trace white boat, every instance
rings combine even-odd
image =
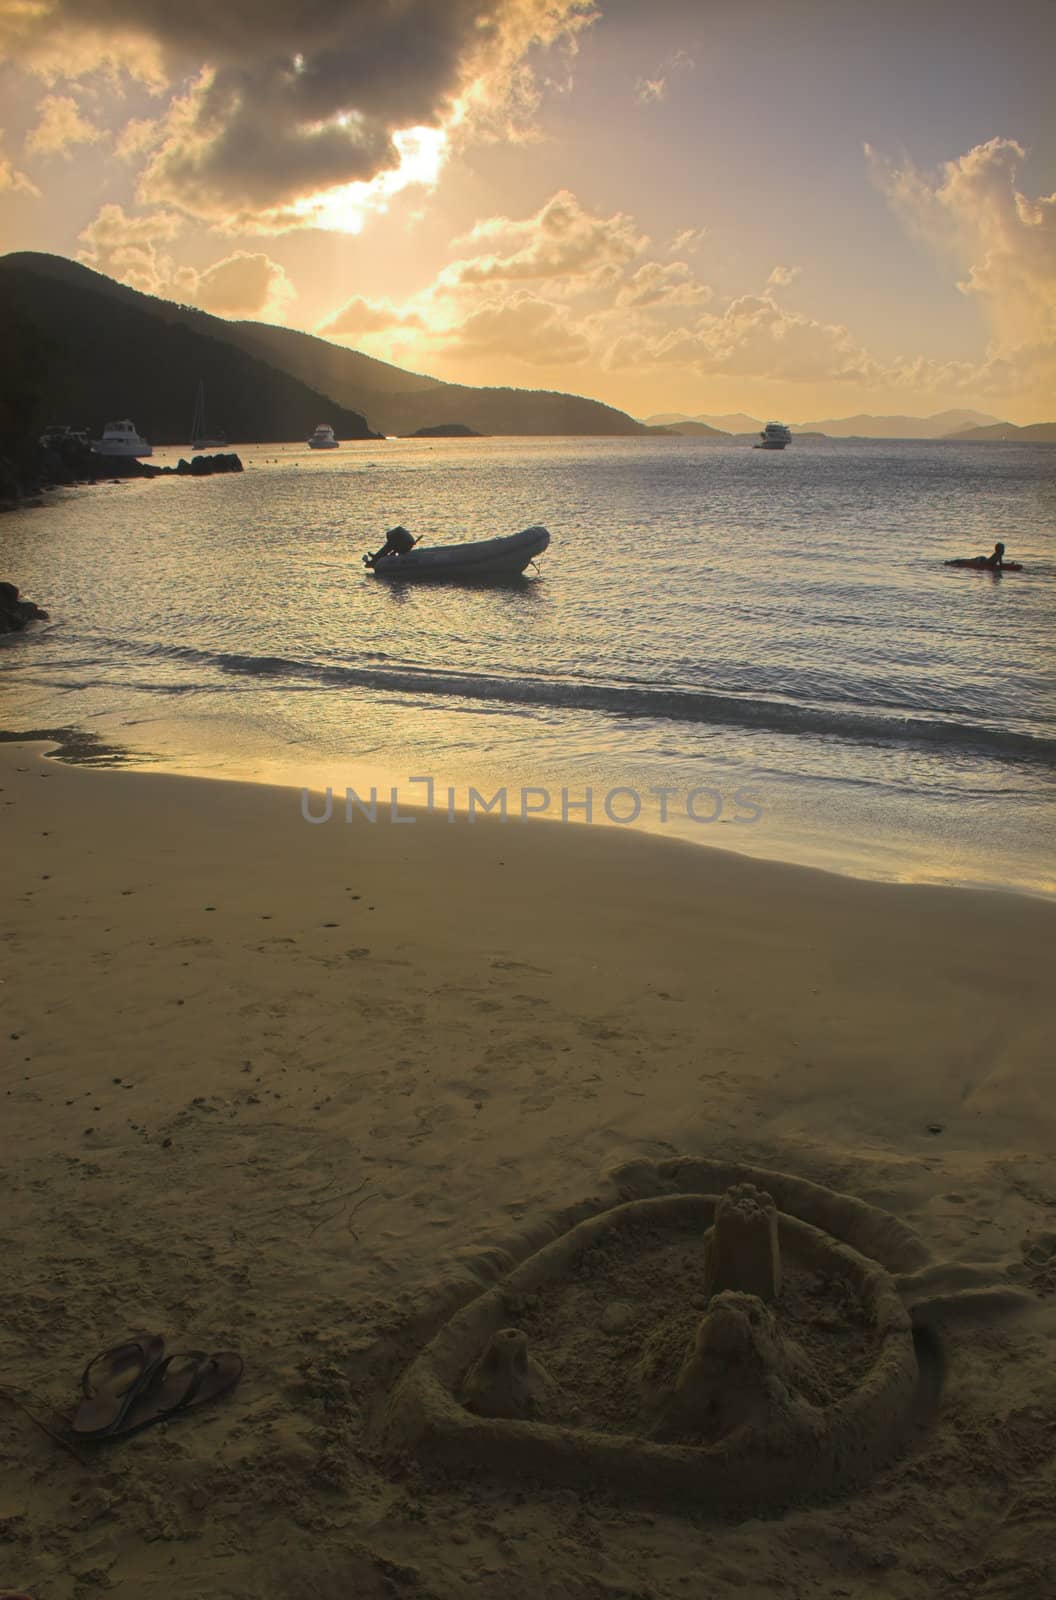
[[[92,442],[92,450],[101,455],[113,457],[136,457],[151,456],[153,452],[151,444],[139,436],[132,422],[127,419],[106,423],[101,440]]]
[[[545,527],[535,526],[512,535],[463,544],[413,549],[406,554],[385,556],[373,564],[370,558],[364,558],[376,576],[397,581],[494,581],[521,575],[534,557],[542,553],[550,544],[550,534]]]
[[[340,447],[336,438],[332,426],[321,422],[316,428],[308,441],[309,446],[314,449],[331,449]]]
[[[197,392],[191,430],[191,453],[226,448],[227,440],[223,435],[209,437],[206,420],[204,382],[200,380]]]
[[[788,426],[777,422],[768,422],[760,434],[760,442],[753,448],[777,450],[784,449],[792,440],[792,435]]]

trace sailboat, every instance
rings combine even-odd
[[[212,449],[226,447],[227,441],[223,435],[209,437],[206,424],[204,381],[199,381],[191,427],[191,452],[200,452]]]

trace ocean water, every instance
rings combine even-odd
[[[1052,893],[1055,886],[1053,628],[1056,596],[1056,446],[868,441],[797,442],[783,452],[658,439],[370,441],[320,455],[302,445],[241,447],[246,473],[197,481],[165,479],[59,492],[0,521],[0,573],[50,610],[52,620],[0,648],[3,727],[84,729],[133,764],[369,794],[371,784],[403,808],[429,797],[463,818],[474,792],[516,819],[526,810],[575,822],[679,834],[707,844],[881,879],[982,884]],[[536,573],[502,589],[386,585],[366,573],[359,558],[398,522],[433,544],[547,525],[553,540]],[[943,567],[944,558],[987,552],[1000,537],[1029,571],[999,577]]]

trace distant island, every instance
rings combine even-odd
[[[1029,443],[1056,443],[1056,422],[1039,423],[1021,426],[1005,422],[987,426],[974,427],[952,435],[953,439],[963,441],[1015,441]]]
[[[789,425],[794,436],[803,439],[815,438],[929,440],[994,440],[1017,439],[1026,442],[1056,442],[1056,423],[1039,423],[1020,427],[971,410],[950,410],[927,417],[858,414],[850,417]],[[742,413],[719,416],[688,417],[678,413],[659,413],[646,418],[644,423],[654,432],[718,440],[750,437],[763,429],[763,422]]]
[[[484,435],[462,423],[447,423],[421,427],[402,437],[413,438],[485,437]]]

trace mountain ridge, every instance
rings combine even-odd
[[[1042,422],[1020,426],[1004,422],[989,426],[969,428],[949,436],[951,439],[963,442],[1005,441],[1010,440],[1024,442],[1056,443],[1056,422]]]
[[[229,346],[316,393],[334,407],[367,419],[367,437],[376,428],[384,434],[409,434],[420,428],[460,422],[485,435],[646,435],[653,430],[620,410],[595,400],[555,391],[457,385],[405,370],[301,331],[253,321],[228,321],[196,308],[145,294],[67,258],[31,252],[16,252],[0,257],[0,286],[16,274],[72,292],[92,293],[100,303],[99,316],[106,322],[108,314],[100,308],[108,304],[151,317],[160,326],[179,327]],[[210,413],[235,441],[230,417],[210,399]],[[131,399],[111,409],[111,414],[131,414],[141,423]],[[299,428],[262,436],[270,441],[298,436]],[[165,367],[157,368],[155,380],[165,382]],[[166,442],[178,442],[187,436],[185,430]],[[57,395],[53,404],[61,409],[65,396]],[[56,300],[41,289],[37,298]],[[74,411],[83,416],[83,402]]]
[[[920,438],[937,438],[951,437],[965,429],[983,426],[1012,426],[984,413],[956,408],[921,418],[902,415],[857,414],[846,418],[831,418],[788,425],[794,435],[823,435],[829,437]],[[688,431],[687,425],[693,424],[693,433],[702,426],[719,433],[734,436],[761,431],[764,425],[762,420],[740,413],[713,416],[702,414],[691,417],[676,413],[660,413],[644,419],[650,425],[660,425],[680,431]]]
[[[131,416],[141,434],[157,445],[189,443],[194,400],[199,384],[205,383],[213,423],[224,430],[229,442],[278,442],[300,435],[306,439],[322,416],[328,416],[340,438],[379,439],[359,412],[335,405],[327,396],[235,346],[197,330],[178,317],[161,319],[133,301],[105,296],[90,287],[38,274],[0,258],[0,349],[4,354],[4,382],[0,390],[0,443],[16,455],[49,424],[65,424],[100,429],[109,418]]]

